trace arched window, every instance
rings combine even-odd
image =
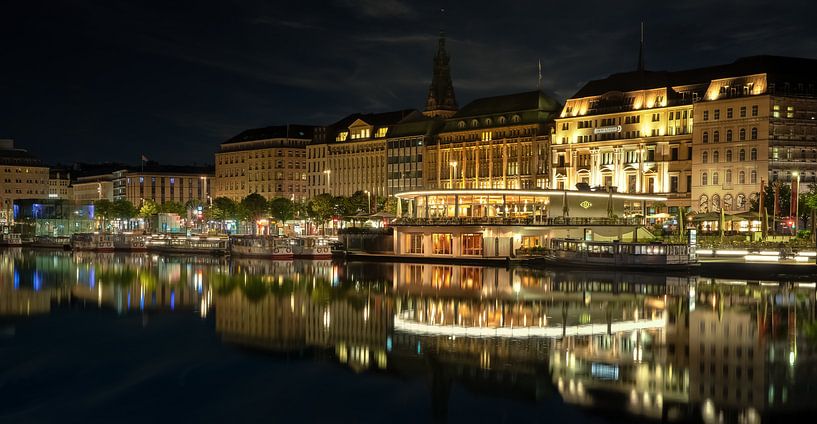
[[[712,177],[712,184],[714,185],[718,185],[719,183],[719,176],[718,172],[713,172]],[[714,197],[713,195],[713,199],[714,201]]]
[[[718,152],[717,150],[713,152],[712,160],[713,158],[713,163],[718,163],[719,161],[719,150]]]
[[[471,122],[471,127],[473,127],[475,128],[479,126],[479,121],[477,119],[473,119]]]
[[[461,129],[465,128],[466,127],[466,123],[463,121],[459,121],[457,124],[458,128]]]
[[[702,141],[704,144],[708,144],[709,140],[709,136],[708,132],[704,131],[702,137]]]
[[[750,176],[750,184],[756,184],[757,182],[757,174],[756,170],[752,170]]]
[[[515,114],[511,118],[512,123],[516,123],[520,122],[521,119],[520,116]]]
[[[731,129],[728,129],[726,133],[726,140],[727,142],[731,142],[733,137],[732,138],[733,134]]]
[[[720,200],[720,196],[717,194],[713,194],[711,200],[711,209],[713,212],[716,211],[720,211],[721,205]]]
[[[484,121],[485,125],[488,126],[492,125],[492,119],[490,118],[486,118]]]
[[[741,193],[737,195],[736,200],[736,208],[739,209],[744,209],[746,204],[746,198],[744,194]]]
[[[728,185],[729,184],[732,182],[732,171],[730,170],[726,170],[725,173],[725,181]]]
[[[757,150],[756,148],[752,148],[750,152],[750,160],[755,161],[757,160]]]
[[[742,171],[742,169],[739,173],[738,180],[738,184],[745,184],[745,171]]]
[[[708,164],[708,152],[704,151],[703,153],[702,151],[702,163],[706,164],[707,162]]]
[[[745,149],[740,149],[739,154],[739,161],[745,161]]]
[[[731,194],[725,194],[723,198],[723,210],[728,211],[732,210],[732,203],[733,199]]]
[[[726,162],[732,162],[733,157],[731,148],[730,149],[726,151]]]
[[[746,139],[746,130],[743,128],[741,128],[739,134],[739,138],[742,142],[743,141]]]
[[[705,186],[708,185],[708,174],[705,172],[701,174],[701,185]]]
[[[506,123],[506,118],[503,116],[502,116],[498,118],[498,123],[501,125]]]
[[[756,127],[753,127],[751,131],[751,138],[752,140],[756,140],[758,135],[758,132]]]
[[[713,134],[713,141],[714,143],[718,143],[720,138],[719,135],[719,131],[714,131]]]
[[[700,196],[699,201],[699,212],[708,212],[709,205],[709,201],[708,197],[704,194]]]

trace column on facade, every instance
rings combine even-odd
[[[591,149],[590,180],[591,186],[601,186],[600,160],[600,153],[598,148],[594,148],[596,149]]]

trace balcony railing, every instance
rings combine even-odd
[[[393,225],[414,226],[479,225],[509,225],[540,226],[635,226],[642,225],[643,219],[638,217],[614,218],[590,217],[523,217],[515,218],[493,217],[462,217],[458,218],[448,217],[416,218],[403,217],[397,219]]]

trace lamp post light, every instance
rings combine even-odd
[[[326,192],[332,194],[330,193],[331,189],[330,186],[331,170],[329,169],[327,169],[322,172],[327,176]]]
[[[371,216],[372,213],[371,200],[371,192],[368,190],[363,191],[367,194],[367,202],[368,212]]]
[[[455,159],[449,162],[449,166],[453,167],[453,172],[451,180],[451,188],[455,188],[455,183],[457,179],[457,169],[458,163]]]
[[[792,235],[796,235],[796,230],[799,229],[799,190],[800,176],[798,171],[793,171],[792,176],[794,177],[793,186],[791,190],[791,195],[794,201],[792,207],[793,205],[793,211],[792,209],[794,219],[793,221],[795,226],[792,230]]]

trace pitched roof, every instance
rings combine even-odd
[[[613,74],[603,79],[589,81],[571,98],[581,98],[601,95],[613,91],[623,92],[666,87],[707,83],[715,79],[767,73],[770,81],[809,82],[817,82],[817,63],[816,59],[762,55],[739,58],[732,63],[677,71],[636,71]]]
[[[246,130],[233,137],[222,144],[238,143],[257,140],[290,138],[299,139],[312,139],[315,126],[292,124],[294,125],[280,125]]]
[[[531,110],[540,110],[557,112],[562,106],[558,102],[541,91],[537,90],[535,91],[481,98],[470,102],[457,112],[452,118],[459,118],[488,115]]]

